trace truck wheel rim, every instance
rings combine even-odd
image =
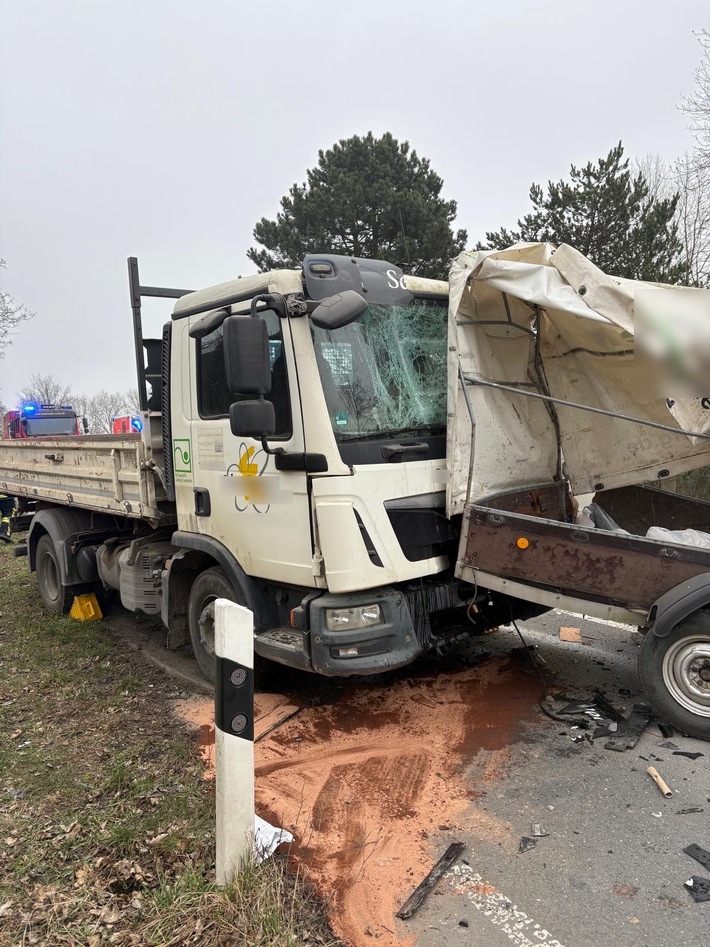
[[[43,558],[43,575],[45,586],[52,599],[57,598],[59,590],[59,584],[57,571],[55,563],[51,555],[47,552]]]
[[[673,644],[666,652],[663,662],[663,682],[674,700],[685,709],[698,716],[710,717],[710,639],[699,635],[687,637]]]
[[[214,656],[215,652],[215,599],[211,599],[209,603],[203,606],[199,619],[200,639],[203,648],[208,655]]]

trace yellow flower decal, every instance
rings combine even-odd
[[[259,513],[267,513],[270,507],[267,498],[268,492],[258,478],[262,477],[268,464],[268,455],[261,448],[257,449],[242,442],[239,449],[238,462],[227,467],[226,476],[237,477],[237,494],[234,500],[236,509],[241,512],[245,511],[250,505]],[[251,484],[245,478],[253,479]]]

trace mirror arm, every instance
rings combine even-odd
[[[257,310],[257,303],[264,303],[266,309],[273,309],[280,317],[285,318],[287,315],[287,306],[286,301],[280,293],[263,293],[253,297],[251,303],[251,317],[258,317],[259,312],[264,310]]]
[[[280,447],[273,449],[268,445],[267,439],[265,435],[262,435],[261,442],[262,448],[266,454],[271,455],[281,455],[286,453],[284,448]]]

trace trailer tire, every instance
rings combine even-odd
[[[62,583],[62,572],[53,540],[48,534],[44,534],[38,540],[35,556],[35,568],[38,588],[40,596],[45,606],[49,611],[61,614],[67,613],[71,607],[74,596],[74,590]]]
[[[700,610],[684,619],[666,635],[659,637],[651,630],[645,636],[639,652],[639,674],[645,692],[658,716],[686,735],[710,741],[710,610]]]
[[[209,682],[215,684],[214,621],[214,602],[219,598],[224,598],[239,604],[243,604],[221,567],[213,567],[202,572],[197,576],[191,588],[188,603],[188,622],[190,638],[194,655],[202,673]],[[264,659],[254,652],[254,678],[255,690],[261,684],[264,674]]]

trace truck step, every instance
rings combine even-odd
[[[256,652],[263,657],[279,663],[307,670],[310,669],[310,662],[305,648],[304,637],[302,633],[286,627],[279,627],[260,632],[255,635],[254,644]]]

